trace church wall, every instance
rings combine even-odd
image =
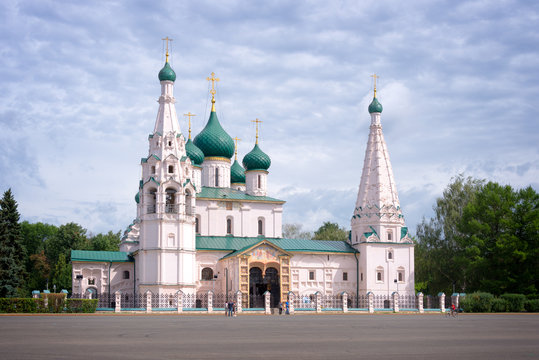
[[[132,262],[123,263],[91,262],[80,262],[74,261],[72,264],[72,292],[75,294],[85,294],[88,288],[92,288],[96,290],[98,294],[108,293],[109,289],[109,267],[110,269],[110,288],[111,294],[119,290],[123,292],[128,291],[133,291],[133,285],[134,267]],[[126,270],[129,274],[129,278],[124,280],[124,273]],[[77,275],[83,275],[82,279],[77,279]]]

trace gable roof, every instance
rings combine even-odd
[[[281,204],[286,202],[285,201],[265,196],[255,196],[249,195],[241,191],[236,190],[231,188],[224,188],[202,187],[201,192],[197,194],[197,199],[201,199],[222,200],[222,201],[229,200],[237,200],[251,202],[268,202],[277,203]]]
[[[75,250],[71,250],[71,261],[97,262],[132,262],[132,259],[127,252],[115,251],[95,251]]]

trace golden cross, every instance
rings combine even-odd
[[[262,121],[261,121],[257,118],[254,120],[250,120],[255,123],[256,123],[256,144],[258,144],[259,130],[259,123],[262,123]]]
[[[235,160],[237,160],[237,153],[238,141],[240,141],[242,140],[237,137],[233,138],[233,139],[235,142]]]
[[[166,38],[162,38],[162,40],[166,41],[166,62],[168,62],[169,54],[168,49],[169,41],[173,41],[173,39],[171,39],[167,36]]]
[[[211,81],[212,83],[212,90],[209,92],[212,94],[212,98],[214,96],[216,92],[214,86],[216,81],[217,82],[221,80],[219,78],[215,78],[215,74],[213,71],[211,74],[211,78],[209,77],[207,77],[207,81]]]
[[[191,139],[191,118],[192,116],[196,116],[195,114],[191,114],[189,111],[186,115],[185,113],[184,116],[188,116],[189,122],[188,121],[189,125],[189,137],[187,138]]]
[[[374,81],[374,97],[376,97],[376,90],[377,92],[376,85],[376,79],[379,78],[381,78],[375,74],[374,74],[370,76],[373,77]]]

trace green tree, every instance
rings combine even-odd
[[[64,253],[60,253],[54,269],[54,272],[52,278],[52,284],[55,285],[57,290],[65,289],[71,292],[72,284],[72,268],[71,264],[66,261],[66,257]]]
[[[31,266],[26,286],[26,294],[30,294],[32,290],[41,290],[45,289],[47,280],[50,278],[50,265],[48,260],[45,254],[43,249],[39,253],[30,255],[29,260],[32,265]]]
[[[68,223],[59,227],[57,233],[46,241],[45,248],[45,253],[51,264],[54,268],[59,258],[60,254],[64,254],[65,258],[70,262],[70,253],[72,249],[83,250],[92,250],[92,246],[86,235],[87,230],[75,223]]]
[[[19,222],[20,216],[17,208],[17,204],[12,194],[11,189],[7,189],[0,201],[0,298],[18,296],[22,295],[25,278],[25,260],[26,254],[21,233],[21,228]]]
[[[121,240],[121,230],[116,233],[110,231],[106,234],[98,234],[90,238],[90,242],[91,244],[92,250],[97,251],[119,251],[119,247]]]
[[[293,224],[284,224],[283,227],[283,238],[288,239],[312,239],[312,233],[308,231],[302,231],[302,225],[300,224],[295,223]]]
[[[315,240],[327,240],[344,241],[348,241],[348,233],[345,229],[340,227],[337,223],[328,222],[324,222],[324,223],[319,229],[315,231],[313,238]]]
[[[452,292],[454,287],[456,291],[466,291],[467,287],[466,269],[468,260],[464,255],[464,251],[457,239],[462,235],[458,229],[464,207],[472,200],[481,187],[483,181],[459,175],[447,186],[443,193],[442,197],[438,198],[434,207],[434,217],[427,220],[425,219],[418,225],[416,234],[418,241],[415,251],[415,261],[416,283],[421,286],[418,290],[431,294],[435,294],[441,291],[448,293]]]

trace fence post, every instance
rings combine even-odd
[[[269,291],[265,291],[263,295],[264,295],[264,304],[265,314],[271,314],[270,301],[271,294]]]
[[[210,313],[213,312],[213,291],[211,290],[209,290],[207,294],[208,298],[207,310],[209,314]]]
[[[424,296],[422,292],[419,292],[417,295],[418,305],[418,309],[419,313],[424,313]]]
[[[445,311],[445,294],[441,292],[438,294],[439,300],[439,305],[442,313],[446,312]]]
[[[146,295],[146,313],[151,313],[152,311],[152,306],[151,302],[152,298],[152,292],[149,290],[147,290]]]
[[[373,293],[369,291],[367,294],[368,298],[368,309],[369,313],[374,313],[374,295]]]
[[[397,292],[393,292],[392,294],[393,302],[393,311],[396,313],[400,312],[399,311],[399,294]]]
[[[182,313],[183,311],[183,292],[180,290],[179,289],[176,293],[176,297],[177,313]]]
[[[345,292],[344,292],[340,295],[342,295],[342,307],[343,313],[349,312],[348,311],[348,302],[347,304],[348,298],[348,294]]]
[[[237,314],[242,313],[242,293],[239,289],[235,294],[236,300],[236,312]]]
[[[290,315],[293,315],[295,310],[294,311],[294,306],[295,294],[291,291],[289,291],[288,294],[289,312]],[[284,310],[286,310],[285,308]]]
[[[115,307],[114,312],[117,313],[121,312],[121,294],[119,290],[115,292]]]
[[[316,313],[321,313],[321,294],[318,290],[314,295],[315,295],[315,303]]]
[[[35,291],[32,291],[32,297],[35,298],[39,298],[40,294],[41,293],[37,290],[33,290]]]

